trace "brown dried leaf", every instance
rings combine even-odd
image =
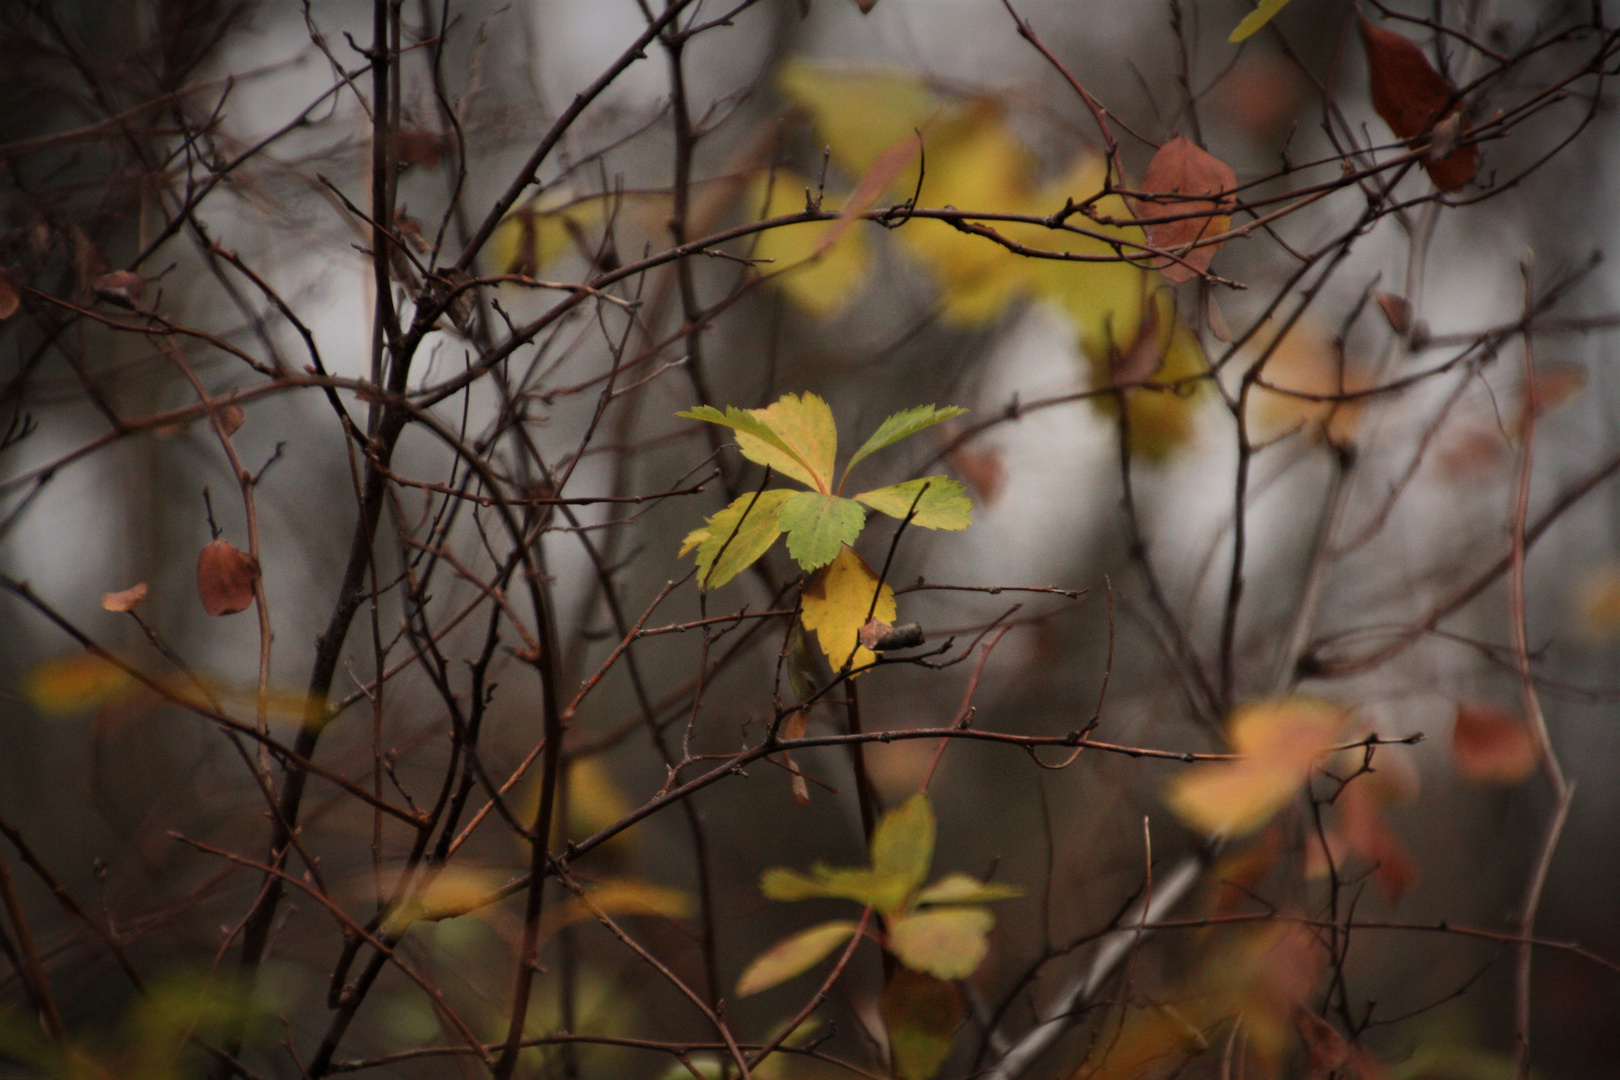
[[[138,309],[145,295],[145,280],[135,273],[127,270],[119,270],[99,275],[94,279],[93,290],[96,296],[103,301],[125,308]]]
[[[946,452],[946,459],[973,495],[978,503],[985,506],[992,505],[1000,493],[1005,479],[1005,468],[1004,455],[1000,448],[992,447],[980,450],[962,444]]]
[[[438,164],[446,147],[446,140],[436,133],[419,128],[401,127],[394,135],[394,146],[400,161],[405,164],[432,168]]]
[[[225,436],[229,437],[242,427],[245,421],[245,415],[242,409],[234,404],[227,404],[218,410],[218,423]]]
[[[1535,365],[1532,384],[1535,400],[1535,414],[1537,418],[1567,402],[1586,386],[1588,377],[1586,368],[1578,363],[1554,361]],[[1521,396],[1520,407],[1514,430],[1522,437],[1529,418],[1529,392]]]
[[[1527,778],[1537,767],[1540,756],[1539,747],[1527,724],[1519,718],[1493,706],[1467,703],[1459,705],[1453,731],[1453,756],[1459,773],[1472,779],[1515,785]]]
[[[1374,868],[1374,875],[1387,900],[1392,904],[1397,903],[1410,884],[1415,872],[1414,864],[1385,820],[1372,789],[1365,783],[1359,781],[1346,787],[1337,801],[1341,836],[1348,848]]]
[[[1402,297],[1388,292],[1378,291],[1373,293],[1373,297],[1390,326],[1398,334],[1405,336],[1411,329],[1412,310],[1409,302]]]
[[[1343,1036],[1328,1022],[1307,1008],[1301,1007],[1296,1012],[1297,1027],[1308,1057],[1307,1080],[1330,1080],[1350,1062],[1351,1048]]]
[[[149,591],[146,583],[140,582],[129,588],[121,591],[104,593],[101,603],[103,608],[110,612],[128,612],[134,609],[140,601],[144,599]]]
[[[1142,191],[1158,198],[1133,199],[1133,211],[1144,228],[1150,245],[1171,251],[1227,232],[1235,199],[1236,176],[1230,166],[1179,135],[1164,144],[1153,157],[1142,180]],[[1162,268],[1164,278],[1174,282],[1188,281],[1207,271],[1221,244],[1213,243],[1187,251],[1177,263],[1165,258],[1149,264]],[[1210,198],[1190,198],[1186,196],[1206,196]]]
[[[0,321],[7,319],[13,315],[20,307],[20,295],[8,274],[0,269]]]
[[[1358,21],[1369,67],[1373,108],[1399,138],[1413,145],[1432,135],[1431,152],[1422,162],[1436,186],[1444,191],[1460,187],[1474,177],[1480,164],[1477,146],[1456,146],[1461,133],[1460,105],[1454,87],[1433,68],[1423,50],[1406,36],[1373,26],[1364,16]]]
[[[198,589],[205,609],[211,616],[222,616],[243,611],[254,602],[254,586],[260,575],[260,569],[256,560],[224,539],[216,539],[202,549],[198,559],[197,575]]]

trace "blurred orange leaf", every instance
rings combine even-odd
[[[1458,706],[1453,732],[1453,758],[1459,773],[1472,779],[1507,784],[1516,784],[1527,778],[1536,768],[1540,759],[1539,745],[1524,720],[1494,706],[1475,703],[1465,703]]]
[[[59,716],[84,711],[107,703],[134,686],[134,680],[121,668],[92,653],[80,652],[43,661],[31,670],[25,679],[25,695],[35,709],[42,713]]]
[[[125,590],[105,593],[101,602],[103,609],[112,612],[127,612],[133,610],[141,600],[145,598],[148,592],[147,583],[141,582]]]

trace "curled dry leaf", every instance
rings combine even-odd
[[[1185,246],[1227,233],[1235,199],[1236,176],[1231,167],[1180,135],[1164,144],[1152,158],[1141,183],[1146,197],[1133,200],[1133,213],[1143,226],[1149,243],[1158,248],[1178,251]],[[1174,282],[1185,282],[1207,271],[1221,244],[1208,243],[1183,253],[1180,262],[1162,258],[1149,264],[1161,268],[1165,278]]]
[[[103,608],[110,612],[128,612],[134,609],[140,601],[144,599],[148,592],[148,584],[140,582],[125,590],[105,593],[101,602]]]
[[[121,270],[102,274],[94,279],[93,288],[95,295],[101,300],[122,307],[134,309],[139,307],[145,295],[145,281],[137,274],[131,271]]]
[[[1472,779],[1515,785],[1524,780],[1536,769],[1540,759],[1539,747],[1527,724],[1517,717],[1491,705],[1463,703],[1459,705],[1453,731],[1453,757],[1459,773]]]
[[[260,575],[260,568],[256,559],[223,539],[216,539],[203,548],[199,556],[197,571],[198,588],[205,610],[212,616],[221,616],[241,612],[253,603],[254,586]]]
[[[1462,127],[1460,99],[1454,87],[1433,68],[1420,46],[1403,35],[1373,26],[1364,16],[1358,22],[1368,62],[1373,107],[1397,137],[1414,146],[1429,139],[1429,153],[1421,162],[1437,187],[1444,191],[1458,188],[1472,179],[1479,169],[1479,152],[1475,145],[1457,146]]]

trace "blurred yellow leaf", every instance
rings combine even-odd
[[[30,671],[25,680],[25,694],[31,705],[42,714],[61,716],[84,711],[107,703],[135,686],[135,680],[119,667],[89,652],[79,652],[42,661]]]
[[[1193,767],[1174,778],[1167,791],[1166,802],[1188,825],[1210,835],[1235,836],[1255,831],[1286,805],[1305,782],[1315,761],[1334,744],[1345,727],[1346,715],[1342,708],[1320,700],[1298,696],[1255,703],[1238,710],[1228,724],[1228,737],[1240,760]]]
[[[849,939],[856,932],[857,924],[847,920],[836,920],[817,925],[793,935],[776,944],[752,961],[739,978],[735,993],[740,997],[757,993],[804,973]]]
[[[1015,886],[982,882],[964,873],[953,872],[919,892],[914,899],[915,904],[957,904],[980,903],[1023,896],[1023,890]]]
[[[1153,294],[1152,303],[1137,306],[1139,322],[1128,337],[1116,339],[1087,334],[1082,341],[1091,373],[1090,388],[1101,389],[1123,382],[1136,382],[1125,368],[1151,369],[1154,382],[1167,383],[1193,379],[1207,372],[1208,364],[1197,338],[1176,311],[1174,293],[1161,287]],[[1130,452],[1151,461],[1161,461],[1192,437],[1196,404],[1203,393],[1203,381],[1185,383],[1174,391],[1140,388],[1123,390],[1129,424]],[[1105,416],[1118,416],[1116,395],[1104,394],[1092,398],[1093,407]],[[1116,321],[1127,311],[1120,307],[1106,325],[1111,335]]]
[[[599,756],[575,760],[568,768],[567,781],[568,800],[567,819],[570,832],[577,837],[588,837],[618,822],[632,811],[631,805],[614,781]]]
[[[1291,0],[1260,0],[1255,8],[1243,18],[1229,36],[1229,42],[1235,44],[1243,42],[1264,27]]]
[[[602,197],[574,198],[571,192],[559,190],[541,195],[513,211],[496,229],[489,242],[490,259],[497,273],[536,276],[559,257],[570,252],[593,253],[596,241],[593,237],[603,219],[606,202]]]
[[[775,228],[760,234],[751,257],[770,261],[755,267],[776,287],[781,289],[797,307],[816,318],[828,318],[842,311],[864,280],[868,259],[865,235],[859,227],[839,228],[839,221],[825,221]],[[810,185],[799,175],[779,171],[773,176],[761,175],[751,188],[745,205],[765,219],[799,212],[805,209],[805,191]]]
[[[1366,410],[1366,398],[1327,402],[1294,395],[1333,397],[1366,390],[1370,384],[1364,372],[1353,366],[1340,364],[1340,352],[1328,334],[1302,317],[1277,341],[1274,333],[1261,333],[1250,355],[1251,364],[1271,346],[1261,377],[1265,383],[1279,390],[1257,387],[1250,397],[1250,420],[1257,439],[1277,438],[1302,427],[1313,440],[1324,440],[1337,447],[1352,443]]]
[[[879,590],[879,578],[852,548],[844,546],[832,563],[820,571],[804,591],[801,607],[801,622],[806,629],[815,632],[820,647],[835,671],[842,670],[846,662],[857,668],[873,663],[875,653],[859,645],[858,632],[870,616],[891,624],[895,621],[897,609],[892,588],[885,582]]]
[[[1582,626],[1590,636],[1600,639],[1611,637],[1620,629],[1620,563],[1608,563],[1585,576],[1577,602]]]
[[[941,107],[939,100],[913,72],[877,69],[827,69],[793,61],[784,64],[778,81],[786,95],[814,122],[819,138],[829,147],[833,161],[852,180],[868,172],[881,154],[900,141],[915,138],[917,129],[926,127]]]
[[[975,971],[988,951],[988,933],[994,924],[994,916],[987,907],[970,906],[929,908],[909,914],[893,922],[889,929],[889,947],[906,967],[944,979],[964,979]]]

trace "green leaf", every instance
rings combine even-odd
[[[888,1030],[893,1073],[902,1080],[930,1080],[948,1057],[957,1031],[966,1016],[960,993],[954,985],[902,967],[896,970],[886,986],[879,1010]]]
[[[986,907],[954,907],[950,908],[932,908],[904,916],[890,924],[887,945],[906,967],[944,979],[965,979],[979,966],[988,950],[987,934],[994,924],[994,916]]]
[[[1256,7],[1242,20],[1230,35],[1229,42],[1235,44],[1240,43],[1259,31],[1284,7],[1288,4],[1290,0],[1260,0]]]
[[[963,873],[952,873],[924,889],[915,898],[915,904],[976,904],[1023,896],[1023,890],[1015,886],[983,883]]]
[[[814,470],[801,454],[752,410],[745,411],[729,405],[724,413],[711,406],[703,405],[677,414],[677,416],[725,426],[737,432],[737,445],[746,458],[819,490]]]
[[[903,904],[905,891],[867,868],[833,868],[817,863],[809,876],[784,868],[768,869],[761,877],[761,890],[767,898],[782,901],[793,901],[815,898],[849,899],[881,911],[893,910]],[[900,901],[893,900],[898,891]]]
[[[926,879],[932,860],[936,836],[936,821],[928,795],[919,791],[898,807],[884,815],[874,830],[871,842],[872,871],[882,879],[895,882],[903,887],[903,895],[908,897],[920,887]],[[891,909],[879,909],[888,914]]]
[[[695,546],[699,586],[706,590],[717,588],[725,584],[763,555],[782,532],[779,515],[784,503],[798,493],[788,489],[773,489],[742,495],[710,518],[704,529],[695,531],[687,537],[682,554]]]
[[[843,472],[846,478],[856,465],[870,455],[940,422],[965,414],[969,410],[954,406],[938,408],[930,403],[889,416],[855,453]]]
[[[857,502],[837,496],[811,492],[794,492],[782,503],[778,520],[781,529],[786,532],[789,553],[804,569],[812,570],[833,562],[844,544],[851,543],[857,538],[865,522],[865,512]]]
[[[931,529],[958,530],[967,528],[971,523],[972,502],[960,483],[942,474],[912,480],[858,494],[856,500],[891,517],[904,519],[916,504],[916,514],[911,522],[918,526]]]
[[[748,410],[749,414],[768,427],[808,470],[807,477],[794,476],[820,492],[831,493],[837,444],[836,426],[829,406],[822,398],[810,393],[799,396],[787,393],[765,409]],[[765,447],[752,445],[753,433],[739,431],[738,446],[752,460],[761,461],[754,453],[766,451]]]
[[[738,997],[749,996],[798,976],[818,963],[855,933],[858,924],[847,920],[837,920],[820,924],[784,939],[760,955],[748,966],[740,977],[735,990]]]

